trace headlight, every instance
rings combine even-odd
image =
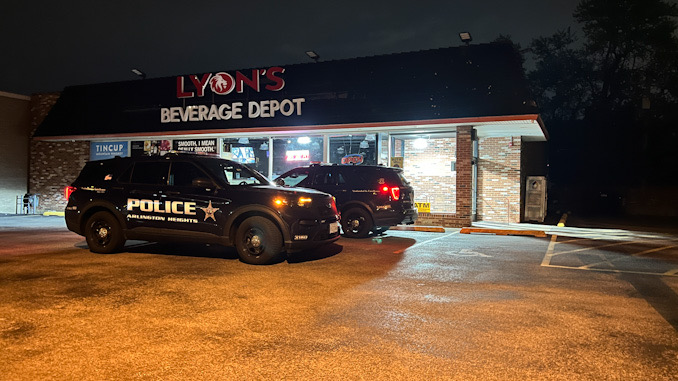
[[[301,207],[309,207],[311,206],[312,200],[310,197],[300,197],[298,200],[298,201],[297,205]]]
[[[278,207],[280,207],[288,205],[288,201],[286,199],[282,198],[275,198],[273,201],[274,205]]]
[[[310,207],[312,203],[312,198],[302,196],[297,199],[296,202],[285,199],[287,198],[278,197],[273,200],[273,204],[277,207],[292,206],[306,207]]]

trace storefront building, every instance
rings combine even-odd
[[[59,94],[34,95],[32,111],[34,131],[31,143],[29,191],[41,194],[41,206],[46,210],[63,210],[66,204],[61,190],[74,179],[85,162],[118,156],[161,155],[173,150],[221,156],[247,164],[272,179],[294,167],[320,162],[341,165],[389,165],[402,167],[414,190],[420,213],[419,225],[468,226],[473,219],[519,223],[524,207],[525,176],[540,175],[531,153],[531,143],[545,141],[548,136],[529,93],[518,54],[507,44],[493,43],[343,60],[195,74],[143,80],[69,87]]]

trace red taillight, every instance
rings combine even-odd
[[[393,200],[399,200],[400,196],[400,191],[399,187],[395,187],[389,188],[388,186],[384,185],[381,189],[382,193],[386,193],[388,194],[390,189],[390,193]]]
[[[67,201],[69,200],[70,196],[77,188],[73,186],[67,186],[64,190],[64,195]]]
[[[400,191],[399,187],[392,187],[391,189],[391,193],[393,200],[399,200],[400,196]]]

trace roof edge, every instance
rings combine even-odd
[[[230,133],[261,133],[265,132],[278,133],[293,132],[301,130],[306,131],[316,131],[320,132],[324,130],[370,128],[397,127],[413,125],[426,125],[431,126],[449,124],[466,124],[500,122],[525,120],[536,121],[540,125],[547,138],[547,133],[544,127],[539,114],[525,114],[521,115],[488,116],[480,117],[470,117],[439,119],[381,122],[316,125],[300,125],[276,127],[256,127],[200,130],[187,130],[156,132],[142,132],[109,134],[83,135],[46,136],[32,137],[37,141],[91,140],[159,136],[171,136],[204,135]]]

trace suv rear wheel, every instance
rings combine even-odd
[[[124,245],[125,240],[123,236],[121,227],[115,216],[108,212],[102,211],[93,214],[87,221],[85,226],[84,233],[90,251],[98,253],[110,254],[121,250]]]
[[[256,265],[273,263],[279,260],[282,255],[282,235],[275,224],[266,218],[256,216],[245,219],[239,227],[236,233],[235,247],[241,260],[246,263]]]
[[[365,209],[357,207],[349,209],[345,212],[342,213],[342,228],[346,237],[353,238],[364,238],[368,236],[373,227],[371,216]]]

